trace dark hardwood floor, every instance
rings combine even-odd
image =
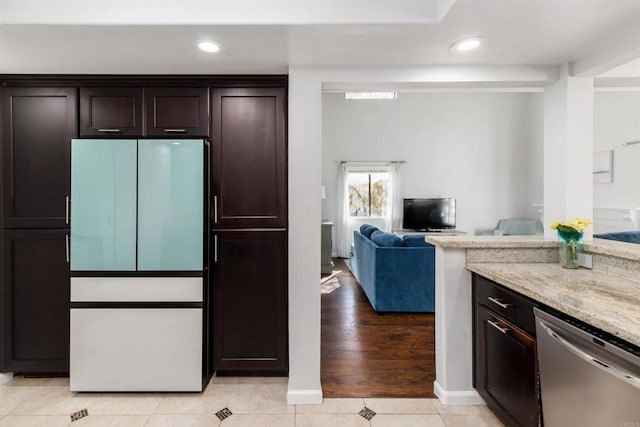
[[[378,314],[373,310],[360,286],[342,259],[334,259],[334,270],[342,270],[337,279],[341,286],[331,293],[322,295],[321,306],[321,378],[324,397],[433,397],[433,382],[435,378],[435,315],[418,313],[394,313]]]

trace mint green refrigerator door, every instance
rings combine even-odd
[[[136,188],[137,140],[119,140],[75,139],[71,143],[71,212],[70,221],[71,231],[70,266],[72,271],[136,271]]]
[[[204,222],[203,165],[204,142],[200,140],[139,140],[138,147],[138,271],[201,271],[203,267],[203,226]]]

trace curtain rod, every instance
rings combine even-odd
[[[339,160],[335,162],[337,162],[341,164],[348,163],[393,163],[391,164],[397,163],[402,164],[407,163],[407,162],[403,160],[383,161],[378,161],[348,160]]]

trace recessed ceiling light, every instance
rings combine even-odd
[[[198,48],[203,51],[210,53],[220,52],[220,47],[217,43],[210,41],[202,41],[198,43]]]
[[[478,48],[482,43],[482,37],[473,37],[471,38],[463,39],[458,41],[451,45],[450,49],[455,52],[464,52],[472,50]]]

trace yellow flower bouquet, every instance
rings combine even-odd
[[[575,218],[564,221],[555,221],[550,225],[551,229],[557,230],[559,239],[559,259],[561,267],[570,268],[579,268],[578,256],[581,249],[581,243],[584,230],[593,223],[591,220],[584,218]]]

